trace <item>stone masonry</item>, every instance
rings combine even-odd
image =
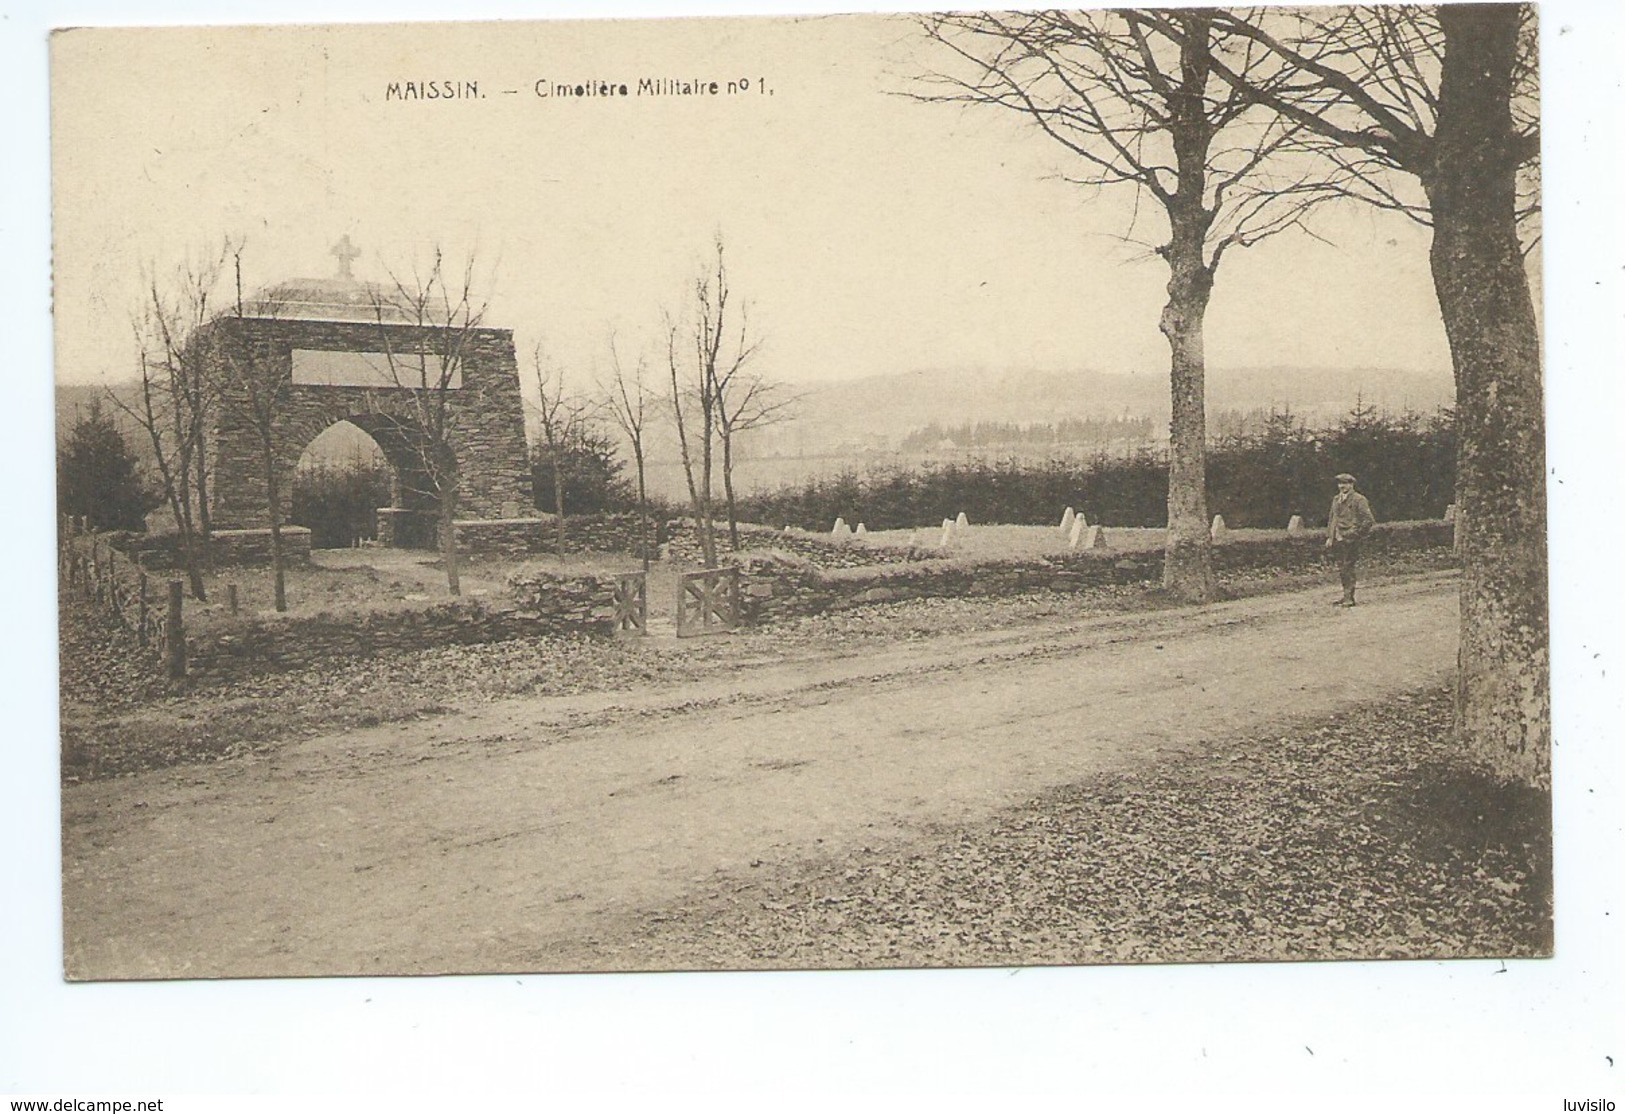
[[[294,350],[341,353],[407,352],[441,343],[448,331],[408,324],[234,316],[222,318],[198,335],[193,343],[217,345],[218,358],[250,370],[225,377],[209,442],[211,519],[216,528],[252,528],[268,526],[261,448],[241,378],[248,373],[276,385],[274,437],[279,501],[284,519],[288,511],[296,467],[306,445],[329,426],[346,419],[371,435],[395,471],[393,506],[430,518],[435,504],[427,482],[414,406],[434,404],[436,390],[414,391],[395,386],[330,386],[294,382]],[[444,392],[449,414],[446,426],[459,477],[459,520],[512,519],[534,511],[517,366],[510,329],[470,329],[462,341],[461,384]],[[426,544],[427,531],[412,541]]]

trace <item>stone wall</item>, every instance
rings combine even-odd
[[[460,600],[407,610],[374,612],[356,616],[260,616],[244,618],[225,627],[188,635],[188,673],[221,680],[370,657],[381,653],[573,634],[608,636],[613,630],[613,579],[592,577],[556,578],[538,574],[513,584],[514,599],[506,603]]]
[[[262,565],[271,563],[271,537],[269,528],[238,530],[216,530],[211,534],[210,560],[215,568]],[[183,568],[179,534],[119,534],[109,536],[112,544],[138,560],[144,568],[155,571]],[[280,528],[286,563],[290,565],[308,563],[311,552],[311,531],[303,526],[285,525]]]
[[[927,560],[940,555],[939,551],[923,547],[876,546],[856,537],[839,543],[826,536],[791,528],[783,531],[752,524],[739,524],[743,554],[760,553],[771,551],[793,554],[821,569],[857,568]],[[665,556],[671,560],[698,565],[703,563],[698,526],[690,519],[676,519],[665,524]],[[732,564],[726,522],[720,522],[716,530],[719,559]]]
[[[531,570],[523,570],[510,578],[508,584],[512,600],[521,611],[568,629],[604,634],[611,633],[615,615],[614,604],[615,578],[607,576],[567,576]]]
[[[499,603],[459,600],[406,610],[372,612],[357,616],[252,616],[188,636],[189,672],[209,677],[232,678],[402,650],[572,634],[611,635],[614,625],[614,576],[564,576],[523,569],[509,580],[510,600]],[[745,621],[757,624],[871,604],[916,598],[1010,596],[1033,590],[1077,591],[1110,586],[1151,586],[1161,581],[1161,554],[1090,550],[1033,560],[971,563],[944,559],[924,559],[863,568],[821,569],[808,559],[786,552],[746,555],[739,560]],[[1214,547],[1214,563],[1221,572],[1311,567],[1322,560],[1323,530],[1302,537],[1231,541]],[[1429,549],[1450,560],[1454,528],[1447,522],[1379,524],[1366,549],[1372,557]],[[249,535],[268,537],[268,531],[244,531],[236,542],[240,552],[250,552]]]
[[[640,559],[646,554],[651,560],[660,558],[662,547],[668,539],[667,525],[651,519],[648,523],[647,534],[643,534],[643,524],[636,513],[616,514],[566,515],[564,553],[608,553],[623,554]],[[557,517],[546,512],[540,512],[540,517],[546,525],[543,531],[539,548],[540,552],[557,553]]]
[[[557,516],[538,511],[533,517],[489,520],[459,520],[456,524],[461,552],[469,555],[492,556],[520,559],[535,554],[560,552],[558,544]],[[564,554],[601,553],[623,554],[641,558],[646,547],[651,559],[658,559],[663,531],[659,523],[650,522],[650,535],[644,547],[639,545],[640,521],[636,514],[566,516]],[[401,516],[380,511],[380,544],[388,544],[383,541],[383,523]],[[438,524],[431,522],[430,544],[438,546]]]
[[[460,553],[473,556],[488,556],[519,559],[536,552],[541,546],[544,532],[549,523],[539,517],[481,520],[459,520],[454,524]],[[434,532],[434,544],[438,545],[440,532],[437,528]]]
[[[809,560],[788,553],[743,555],[736,563],[741,569],[742,610],[747,623],[760,624],[876,603],[921,598],[1009,596],[1036,590],[1074,591],[1113,586],[1151,586],[1161,582],[1163,557],[1162,552],[1115,553],[1108,549],[1082,551],[1038,559],[970,563],[940,559],[861,569],[822,570]],[[1324,530],[1304,537],[1234,540],[1214,547],[1214,565],[1220,573],[1309,567],[1323,559]],[[1448,554],[1452,545],[1452,526],[1446,522],[1380,524],[1367,543],[1366,553],[1373,558],[1386,554],[1429,549]]]

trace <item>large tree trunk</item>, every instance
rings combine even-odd
[[[1194,261],[1169,257],[1173,272],[1168,285],[1169,299],[1162,314],[1161,328],[1171,348],[1170,382],[1171,408],[1168,492],[1168,527],[1163,580],[1165,589],[1182,600],[1206,603],[1214,594],[1210,533],[1205,495],[1205,371],[1203,325],[1211,288],[1211,275],[1201,261],[1199,240]]]
[[[1441,5],[1439,15],[1446,41],[1433,166],[1422,175],[1435,223],[1430,262],[1455,369],[1458,433],[1457,503],[1462,513],[1461,625],[1456,698],[1457,731],[1467,752],[1501,778],[1542,788],[1550,787],[1550,711],[1543,402],[1537,322],[1516,230],[1515,179],[1518,162],[1510,103],[1519,11],[1515,5]]]
[[[1211,68],[1211,16],[1200,11],[1182,11],[1176,15],[1185,33],[1181,46],[1180,83],[1170,97],[1169,129],[1178,175],[1178,189],[1166,202],[1171,237],[1162,252],[1169,266],[1168,297],[1159,325],[1171,349],[1170,380],[1171,408],[1168,495],[1168,530],[1164,566],[1164,588],[1176,597],[1189,602],[1208,602],[1215,595],[1205,491],[1205,377],[1204,324],[1213,284],[1213,271],[1204,254],[1213,215],[1203,205],[1213,128],[1207,116],[1205,93]]]

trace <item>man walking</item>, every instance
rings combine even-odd
[[[1355,477],[1347,472],[1336,476],[1338,493],[1332,502],[1328,518],[1328,533],[1326,547],[1337,561],[1343,592],[1341,598],[1332,602],[1343,607],[1355,607],[1356,569],[1362,542],[1376,522],[1367,499],[1355,490]]]

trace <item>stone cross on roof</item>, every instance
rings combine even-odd
[[[346,233],[337,244],[331,249],[331,253],[339,260],[339,277],[345,279],[353,278],[351,266],[353,261],[361,255],[360,250],[351,244],[349,237]]]

